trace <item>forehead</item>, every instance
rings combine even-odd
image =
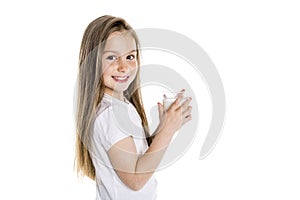
[[[122,31],[124,32],[114,32],[110,34],[106,42],[106,44],[104,50],[105,51],[113,51],[117,52],[121,54],[124,54],[130,51],[135,50],[136,50],[136,45],[135,40],[130,32],[126,31]]]

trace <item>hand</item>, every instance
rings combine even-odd
[[[158,103],[158,107],[159,115],[160,122],[157,130],[165,132],[170,134],[173,136],[175,133],[177,131],[186,123],[191,120],[191,113],[192,107],[189,105],[191,101],[191,97],[187,98],[181,105],[180,101],[181,102],[183,98],[183,94],[184,90],[177,96],[177,98],[169,108],[165,111],[163,105],[160,103]]]

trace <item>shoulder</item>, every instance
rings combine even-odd
[[[105,95],[99,104],[96,110],[95,123],[103,127],[104,127],[108,128],[119,124],[120,120],[121,121],[123,120],[119,118],[122,116],[123,118],[126,108],[118,102],[113,100],[112,98],[106,95]]]
[[[96,116],[98,119],[98,115],[99,116],[103,113],[107,113],[110,108],[111,110],[112,105],[111,102],[107,102],[109,101],[102,100],[98,106],[96,110]]]
[[[112,99],[111,97],[108,97],[108,95],[104,95],[104,96],[98,106],[96,110],[96,118],[102,117],[100,116],[105,117],[103,116],[107,117],[107,115],[110,115],[112,117],[114,113],[119,113],[119,111],[121,111],[125,109],[123,104],[122,106],[118,101]]]
[[[129,123],[126,123],[127,126],[125,126],[124,121],[124,117],[120,111],[124,106],[115,103],[106,98],[103,98],[100,103],[98,107],[96,112],[96,116],[94,124],[94,134],[93,132],[94,138],[95,138],[100,141],[106,150],[110,149],[112,145],[125,138],[132,135],[132,133],[128,128]]]
[[[143,134],[143,130],[142,123],[141,119],[135,107],[129,102],[124,102],[107,95],[104,96],[100,103],[96,112],[96,117],[95,121],[96,125],[101,126],[103,132],[111,130],[117,131],[116,130],[123,132],[123,133],[139,135]]]
[[[110,102],[103,98],[101,102],[99,104],[96,110],[96,112],[95,121],[99,123],[99,122],[103,121],[105,122],[109,121],[110,118],[112,118],[112,113],[111,115],[112,107],[112,102]]]

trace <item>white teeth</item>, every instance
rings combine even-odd
[[[127,76],[123,77],[119,76],[114,76],[113,78],[121,81],[124,80],[125,80],[129,77]]]

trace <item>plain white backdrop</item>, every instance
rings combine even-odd
[[[233,200],[248,199],[299,199],[300,173],[300,127],[300,87],[300,62],[299,58],[300,48],[300,7],[296,0],[259,0],[246,1],[242,0],[180,1],[161,0],[143,1],[98,1],[87,0],[83,1],[1,1],[0,6],[0,52],[1,57],[0,78],[1,101],[0,106],[0,182],[1,186],[0,199],[95,199],[95,184],[86,178],[79,182],[73,170],[74,149],[73,93],[76,76],[79,49],[83,32],[88,24],[97,17],[107,14],[123,17],[135,28],[163,28],[181,33],[198,43],[208,54],[216,65],[224,84],[226,97],[226,119],[221,138],[212,153],[203,160],[198,160],[202,140],[208,127],[210,115],[209,110],[203,107],[202,118],[207,114],[203,127],[190,149],[179,161],[156,174],[159,183],[158,200],[173,199],[201,199],[210,200],[229,199]],[[210,104],[204,91],[202,103]],[[200,86],[199,92],[206,89]]]

